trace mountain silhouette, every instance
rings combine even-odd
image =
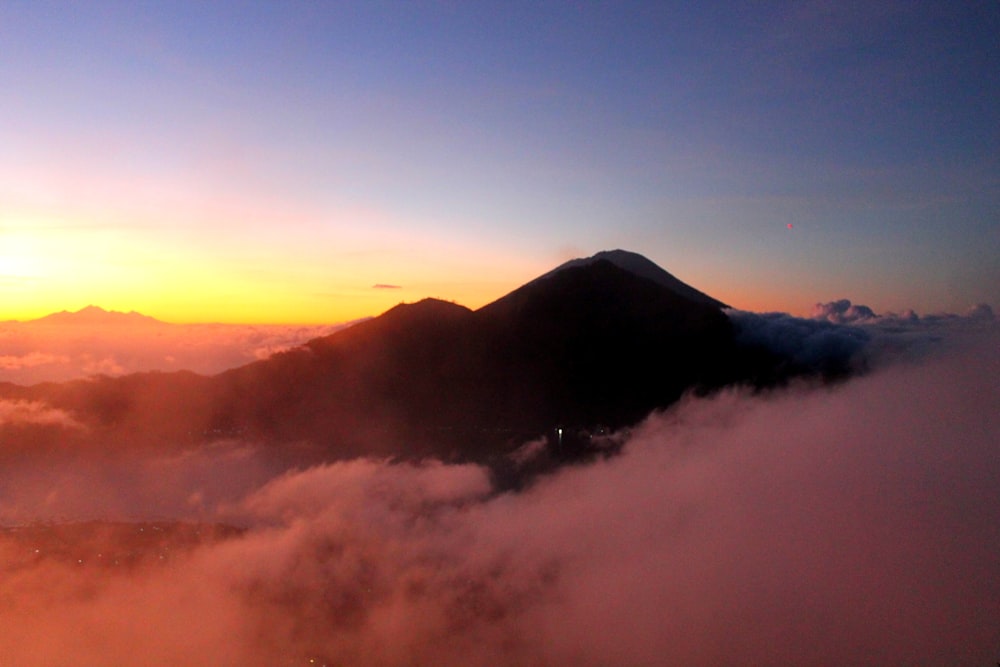
[[[108,311],[98,306],[90,305],[76,312],[62,311],[25,322],[30,325],[86,326],[91,327],[137,327],[166,326],[166,323],[134,311],[126,313],[115,311]]]
[[[726,309],[727,305],[705,294],[681,281],[645,257],[637,253],[618,249],[610,251],[602,251],[588,258],[580,258],[568,261],[547,274],[543,275],[540,279],[544,279],[565,269],[583,266],[604,260],[609,262],[622,269],[640,277],[646,278],[690,300]]]
[[[558,427],[572,433],[631,425],[654,409],[670,405],[686,391],[710,389],[747,378],[747,352],[737,349],[731,324],[717,301],[670,277],[667,285],[602,258],[566,264],[476,311],[434,298],[397,306],[378,317],[262,361],[225,372],[215,378],[212,432],[242,434],[269,441],[326,443],[341,454],[422,455],[481,460]],[[619,251],[615,257],[643,258]]]
[[[567,459],[573,458],[570,434],[586,434],[633,425],[654,409],[667,407],[687,391],[706,391],[735,382],[755,382],[769,373],[775,361],[759,352],[739,348],[722,303],[686,285],[638,254],[615,251],[565,264],[476,311],[434,298],[397,306],[379,316],[265,359],[208,378],[190,373],[149,373],[24,388],[0,387],[5,396],[44,401],[75,416],[93,442],[119,442],[131,447],[174,447],[235,437],[271,445],[278,456],[309,455],[323,460],[361,455],[496,461],[527,440],[557,433]]]

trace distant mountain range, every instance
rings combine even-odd
[[[76,312],[63,311],[25,322],[25,324],[33,324],[66,326],[137,327],[167,326],[167,323],[134,311],[124,313],[117,311],[109,311],[97,306],[90,305]]]
[[[639,254],[616,250],[567,263],[477,310],[434,299],[396,306],[382,315],[257,362],[208,377],[187,373],[146,373],[26,387],[0,386],[2,397],[40,400],[66,411],[87,428],[73,436],[81,442],[115,442],[124,447],[177,447],[233,437],[271,445],[280,456],[294,451],[323,459],[363,455],[417,457],[432,455],[451,460],[497,461],[530,438],[549,437],[554,457],[572,459],[588,448],[593,434],[634,424],[652,410],[670,405],[686,391],[709,391],[735,382],[766,384],[787,373],[787,364],[764,351],[739,347],[721,302],[681,282]],[[91,319],[144,316],[89,310],[53,316]]]

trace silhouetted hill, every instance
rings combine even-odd
[[[766,376],[774,364],[765,355],[737,348],[732,327],[717,301],[690,288],[638,255],[617,251],[583,261],[568,263],[476,311],[434,299],[397,306],[382,315],[266,359],[207,378],[188,373],[150,373],[6,390],[5,397],[44,401],[73,415],[84,426],[73,437],[125,447],[176,447],[229,437],[274,445],[275,451],[325,459],[361,455],[418,457],[428,455],[461,460],[495,460],[526,440],[563,429],[568,434],[633,424],[654,409],[667,406],[688,390],[704,390]]]
[[[109,327],[114,326],[121,327],[126,326],[133,327],[168,326],[166,323],[134,311],[126,313],[115,311],[109,311],[97,306],[90,305],[76,312],[62,311],[26,322],[26,324],[54,325],[65,326],[96,326]]]
[[[733,334],[727,317],[716,307],[692,301],[660,285],[622,269],[604,259],[562,269],[530,283],[477,312],[496,352],[495,360],[502,362],[492,370],[502,375],[505,396],[516,397],[523,378],[532,378],[534,411],[514,399],[516,407],[503,416],[509,420],[516,413],[534,413],[534,427],[553,423],[621,425],[639,418],[655,407],[671,403],[686,388],[713,382],[719,361],[729,356]]]
[[[569,260],[539,279],[543,279],[565,269],[583,266],[600,261],[607,261],[624,270],[635,275],[652,281],[664,287],[689,300],[725,309],[727,305],[703,293],[678,279],[647,258],[637,253],[618,249],[609,251],[602,251],[590,257]]]
[[[383,315],[262,361],[228,371],[216,377],[216,418],[210,428],[217,431],[248,433],[253,437],[286,440],[307,440],[340,449],[346,454],[401,454],[394,436],[420,434],[437,424],[454,422],[459,399],[453,397],[461,377],[468,374],[473,361],[463,346],[469,344],[472,311],[454,304],[428,299],[415,304],[397,306]],[[419,445],[411,441],[410,449],[415,452]]]
[[[714,387],[731,380],[736,354],[730,322],[717,306],[687,297],[603,259],[555,271],[476,311],[434,299],[395,307],[381,316],[270,359],[226,372],[217,378],[217,416],[211,431],[248,433],[264,439],[323,441],[345,453],[415,454],[478,458],[561,425],[576,428],[631,425],[657,407],[667,406],[688,389]]]

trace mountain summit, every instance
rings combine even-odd
[[[601,251],[588,258],[579,258],[568,261],[538,279],[544,279],[564,270],[592,264],[601,261],[607,261],[616,266],[637,276],[651,280],[683,297],[696,302],[721,308],[728,308],[726,304],[707,295],[681,281],[641,254],[623,250],[618,249],[607,251]]]
[[[655,409],[667,407],[688,391],[705,391],[751,378],[770,361],[738,347],[733,327],[720,302],[681,282],[642,256],[618,250],[564,264],[476,311],[434,298],[396,306],[381,315],[265,359],[208,378],[188,373],[154,373],[6,390],[4,396],[44,401],[73,415],[83,427],[78,436],[133,446],[175,447],[235,438],[270,444],[278,457],[294,457],[307,445],[318,461],[357,456],[424,457],[495,462],[525,441],[558,431],[560,444],[569,442],[569,434],[633,425]]]
[[[732,326],[718,301],[689,287],[638,254],[616,251],[562,265],[476,311],[434,299],[399,305],[380,316],[263,361],[232,370],[214,378],[216,410],[210,432],[250,434],[264,440],[331,442],[344,454],[403,455],[392,442],[405,443],[406,453],[482,460],[524,440],[560,428],[574,430],[632,425],[652,410],[675,402],[686,390],[717,387],[734,379],[740,365]]]

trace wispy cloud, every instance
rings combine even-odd
[[[107,324],[42,324],[35,322],[0,322],[5,354],[0,355],[0,380],[25,385],[48,381],[63,381],[97,374],[116,375],[153,370],[189,370],[204,374],[212,374],[260,359],[336,331],[345,325],[290,326],[286,325],[226,325],[222,324],[176,325],[161,324],[156,327],[125,326],[122,322]]]
[[[66,411],[52,407],[41,401],[19,400],[0,400],[0,426],[51,425],[74,429],[83,428],[81,424]]]
[[[0,369],[5,370],[17,370],[51,364],[67,364],[71,359],[66,355],[59,355],[34,351],[21,355],[6,355],[0,356]]]

